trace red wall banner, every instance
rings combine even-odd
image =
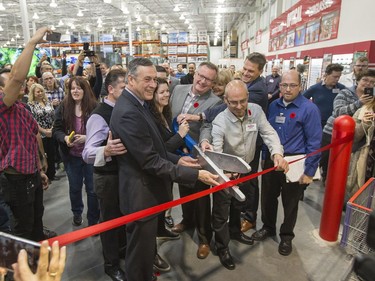
[[[340,16],[341,4],[341,0],[300,0],[300,1],[271,22],[270,29],[269,50],[270,52],[293,47],[337,38]]]

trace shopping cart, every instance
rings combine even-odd
[[[375,208],[374,191],[375,193],[375,179],[371,178],[357,191],[347,203],[344,225],[341,241],[341,246],[345,247],[349,255],[365,254],[369,254],[374,251],[367,245],[366,240],[369,217],[371,213]],[[353,272],[349,272],[348,279],[344,280],[358,280]]]

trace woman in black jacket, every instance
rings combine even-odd
[[[168,81],[164,79],[158,78],[158,84],[156,88],[152,99],[149,104],[150,110],[155,119],[162,137],[166,145],[167,151],[174,153],[177,149],[184,146],[184,138],[187,134],[189,130],[189,125],[187,121],[183,121],[179,126],[177,133],[174,133],[172,127],[172,116],[170,107],[169,102],[170,94],[169,89],[169,85]],[[170,209],[164,212],[159,216],[158,229],[158,236],[159,238],[163,237],[165,239],[178,239],[178,234],[171,233],[164,228],[163,221],[164,217],[164,221],[169,228],[174,226],[173,218],[171,216],[171,209]]]

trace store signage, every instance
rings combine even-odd
[[[247,49],[248,49],[248,45],[249,39],[246,40],[241,43],[241,50],[243,51]]]
[[[293,6],[271,22],[270,29],[269,51],[274,51],[308,44],[331,39],[337,38],[340,15],[341,3],[342,0],[323,0],[319,1],[311,0],[300,0]]]
[[[256,34],[256,44],[257,44],[261,43],[262,35],[262,30],[261,29],[257,31]]]

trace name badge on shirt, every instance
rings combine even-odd
[[[254,123],[249,123],[251,124],[246,124],[246,131],[249,132],[257,131],[257,125]]]
[[[272,79],[270,79],[269,82],[272,83],[275,81]]]
[[[336,94],[339,93],[340,89],[336,88],[334,88],[333,90],[332,88],[332,93]]]
[[[285,122],[285,116],[276,116],[275,122],[280,124],[284,124]]]

